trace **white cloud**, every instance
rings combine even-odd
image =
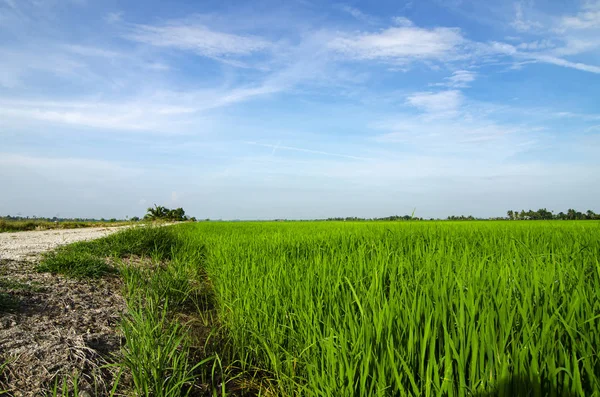
[[[489,53],[497,53],[507,55],[512,55],[510,56],[516,55],[518,51],[516,47],[510,44],[499,42],[494,42],[496,41],[489,43],[486,45],[481,45],[484,47],[489,47],[484,50],[491,52]]]
[[[291,151],[312,154],[320,155],[330,157],[336,157],[357,160],[367,160],[367,158],[363,157],[356,156],[343,154],[324,151],[282,145],[279,143],[275,145],[271,144],[267,144],[255,142],[245,142],[250,145],[260,146],[272,149],[272,154],[274,154],[276,150]]]
[[[341,5],[340,10],[350,15],[356,19],[362,22],[369,24],[376,24],[378,20],[374,17],[365,13],[358,9],[357,8],[346,5]]]
[[[68,44],[63,46],[64,49],[71,53],[83,56],[89,57],[114,58],[119,58],[125,55],[116,51],[95,47],[79,45],[72,44]]]
[[[584,4],[582,11],[573,16],[566,16],[561,19],[560,27],[559,28],[563,30],[570,29],[580,30],[583,29],[596,29],[600,28],[600,1],[592,1]]]
[[[6,125],[13,123],[12,125],[29,124],[33,122],[46,122],[111,130],[144,131],[166,133],[181,133],[197,130],[199,125],[204,125],[208,110],[229,106],[258,97],[277,93],[288,87],[285,78],[281,82],[276,77],[254,86],[243,86],[226,89],[210,89],[198,91],[166,91],[154,90],[134,98],[105,101],[89,98],[65,101],[39,100],[16,100],[0,97],[0,117]]]
[[[0,58],[2,61],[0,64],[0,85],[11,88],[23,85],[29,72],[38,73],[42,72],[51,74],[55,77],[75,77],[79,79],[84,79],[90,77],[89,73],[83,62],[74,58],[59,52],[49,52],[43,48],[26,48],[20,49],[4,48],[0,47]]]
[[[464,100],[462,93],[457,90],[446,90],[448,91],[432,92],[421,92],[413,94],[407,97],[407,103],[430,114],[440,115],[454,114],[460,107]]]
[[[256,36],[231,34],[212,30],[205,25],[183,21],[176,21],[161,25],[134,25],[126,37],[131,40],[159,47],[169,47],[184,50],[192,51],[200,55],[210,57],[233,56],[245,56],[268,49],[272,44],[268,41]]]
[[[472,82],[476,79],[477,75],[475,72],[466,70],[458,70],[453,72],[452,76],[446,78],[447,83],[437,84],[438,85],[443,85],[456,88],[462,88],[469,87]]]
[[[523,3],[518,1],[515,5],[515,15],[514,19],[511,24],[515,29],[521,32],[524,32],[542,28],[543,26],[542,24],[536,21],[530,20],[525,17],[523,7]]]
[[[527,54],[526,57],[542,62],[564,67],[570,68],[582,71],[600,74],[600,66],[591,65],[578,62],[573,62],[557,57],[549,55],[541,54]]]
[[[403,62],[414,60],[445,60],[458,58],[461,50],[461,46],[465,41],[459,29],[441,27],[430,29],[409,26],[389,28],[377,33],[343,34],[329,42],[330,48],[351,58],[369,60],[391,60]]]
[[[563,46],[554,49],[550,52],[557,56],[569,56],[576,55],[588,52],[591,52],[600,47],[600,29],[598,35],[599,36],[587,37],[583,38],[577,37],[565,37]]]
[[[414,23],[409,19],[405,17],[394,17],[393,20],[396,25],[404,27],[410,27],[414,26]]]
[[[145,68],[150,70],[159,71],[167,71],[171,69],[172,68],[168,65],[164,63],[160,62],[151,62],[144,65]]]
[[[174,105],[151,101],[128,101],[106,102],[82,99],[80,102],[60,101],[51,102],[47,101],[15,101],[0,99],[0,115],[6,125],[12,124],[16,126],[30,124],[36,122],[43,122],[112,130],[146,131],[161,132],[180,132],[187,121],[182,115],[196,112],[195,108]]]
[[[540,40],[529,42],[524,42],[517,45],[517,48],[524,50],[530,50],[537,51],[555,47],[551,40],[545,39],[544,40]]]
[[[571,54],[574,52],[564,48],[557,48],[550,51],[532,51],[519,49],[518,47],[505,43],[493,42],[486,45],[482,45],[483,51],[492,54],[494,53],[503,55],[510,56],[516,59],[523,59],[534,62],[521,62],[517,63],[517,67],[523,64],[529,63],[540,62],[587,72],[596,73],[600,73],[600,66],[592,65],[580,62],[575,62],[562,58],[557,54]]]
[[[105,179],[115,178],[119,179],[138,176],[142,171],[138,169],[121,165],[121,164],[109,161],[74,157],[54,157],[34,156],[25,154],[5,153],[0,153],[0,167],[34,169],[45,174],[53,175],[57,178],[63,178],[65,171],[73,176],[77,174],[77,179],[83,179],[90,177]]]
[[[121,22],[123,16],[123,12],[119,11],[120,12],[111,12],[105,15],[104,19],[107,23],[112,24],[119,22]]]

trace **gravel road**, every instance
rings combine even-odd
[[[84,240],[90,240],[106,236],[129,226],[122,226],[120,227],[112,227],[69,229],[58,229],[42,231],[27,231],[11,233],[0,233],[0,260],[34,261],[38,258],[40,253],[50,250],[62,245]]]

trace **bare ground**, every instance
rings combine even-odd
[[[35,265],[40,253],[60,245],[104,236],[118,230],[118,228],[100,228],[96,229],[85,229],[0,233],[0,291],[5,292],[9,307],[0,312],[0,365],[9,360],[8,368],[0,376],[0,391],[8,389],[11,396],[41,396],[56,382],[75,373],[79,374],[80,384],[89,395],[102,395],[112,376],[111,370],[99,368],[121,347],[121,338],[116,331],[125,306],[121,293],[121,281],[115,277],[90,281],[72,280],[62,276],[35,272]]]

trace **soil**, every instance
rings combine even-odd
[[[63,379],[71,378],[74,373],[79,376],[80,395],[103,395],[110,386],[115,370],[102,368],[120,349],[122,341],[117,331],[121,316],[125,309],[125,303],[121,295],[122,282],[116,277],[87,281],[69,279],[62,276],[36,272],[35,265],[40,253],[60,245],[104,236],[118,230],[118,228],[99,228],[8,233],[0,233],[0,292],[4,293],[4,309],[0,309],[0,365],[8,361],[8,366],[0,376],[0,391],[5,390],[12,396],[42,396],[57,382],[61,387]]]

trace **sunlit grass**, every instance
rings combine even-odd
[[[391,396],[414,395],[432,396],[501,395],[600,395],[600,224],[596,222],[515,222],[457,223],[445,222],[420,224],[298,223],[200,224],[181,228],[183,241],[206,245],[206,269],[215,289],[221,317],[246,369],[258,366],[273,375],[282,395],[345,396]]]

